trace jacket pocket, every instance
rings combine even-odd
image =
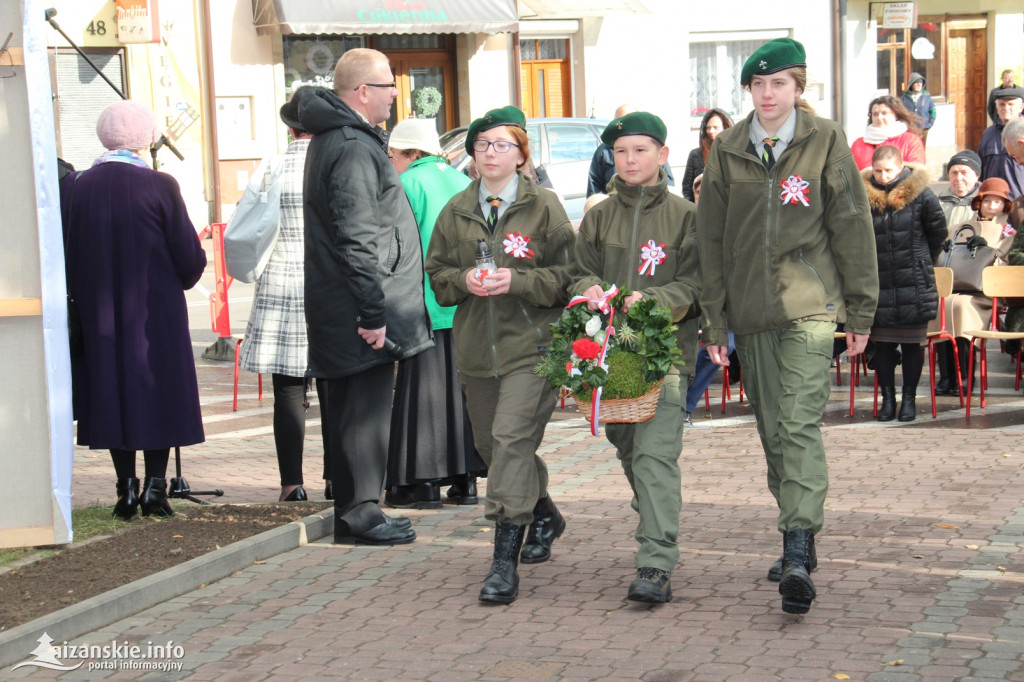
[[[828,298],[829,292],[828,288],[820,276],[816,268],[804,259],[802,250],[798,252],[798,257],[801,264],[809,270],[815,280],[820,287],[826,299]]]
[[[382,251],[383,256],[380,260],[381,267],[388,275],[393,274],[397,268],[401,258],[402,244],[398,226],[393,226],[387,241]]]
[[[525,321],[535,333],[537,338],[538,344],[541,344],[544,340],[544,334],[540,326],[538,326],[529,312],[525,303],[522,300],[518,301],[518,306]]]

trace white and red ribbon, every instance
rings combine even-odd
[[[530,238],[524,235],[520,232],[513,233],[509,232],[503,242],[505,253],[509,254],[518,259],[531,259],[534,253],[528,246]]]
[[[1011,225],[1008,222],[1003,228],[1001,233],[1003,238],[1013,237],[1018,231]]]
[[[594,299],[578,295],[573,297],[567,305],[566,308],[572,307],[580,303],[595,301],[598,303],[598,307],[603,313],[608,314],[611,309],[610,302],[620,291],[614,283],[609,289],[605,290],[601,297]]]
[[[809,191],[809,183],[802,179],[801,175],[791,175],[788,179],[781,182],[782,191],[780,197],[783,204],[795,204],[800,203],[807,207],[810,205],[807,198]]]
[[[650,269],[649,276],[655,275],[656,266],[662,263],[666,259],[667,255],[664,249],[665,243],[656,244],[652,238],[641,250],[641,265],[638,269],[639,274],[644,275],[646,270]]]

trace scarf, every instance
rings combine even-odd
[[[887,127],[876,127],[871,125],[867,126],[864,138],[865,143],[872,145],[879,145],[890,139],[897,137],[908,131],[906,124],[901,121],[897,121]]]
[[[107,150],[93,162],[92,167],[105,163],[112,162],[128,163],[139,167],[148,168],[150,167],[138,154],[133,151],[122,149],[116,150]]]

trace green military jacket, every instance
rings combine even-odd
[[[742,335],[784,327],[797,320],[845,321],[847,332],[869,333],[874,315],[878,291],[877,262],[871,216],[865,191],[845,136],[839,124],[798,110],[794,138],[769,172],[749,149],[750,122],[756,112],[718,136],[713,144],[705,167],[698,210],[699,250],[704,283],[701,305],[706,344],[727,345],[727,329]]]
[[[468,376],[482,378],[503,376],[515,370],[534,367],[543,357],[551,338],[551,324],[557,319],[568,300],[567,289],[572,272],[571,263],[575,234],[558,196],[519,173],[517,197],[500,218],[492,234],[479,209],[479,178],[452,199],[439,214],[427,251],[425,267],[438,304],[457,306],[452,327],[458,370]],[[475,269],[476,244],[481,238],[489,242],[497,267],[512,270],[510,290],[505,295],[482,297],[470,295],[465,283],[467,271]],[[505,242],[520,236],[528,241],[529,253],[507,247]]]
[[[682,352],[680,366],[673,367],[673,373],[691,374],[696,355],[698,315],[697,304],[701,289],[701,275],[696,243],[696,212],[693,203],[667,191],[666,175],[661,171],[657,185],[641,187],[630,186],[615,175],[612,180],[613,192],[609,198],[590,209],[584,217],[576,243],[575,255],[577,275],[571,286],[572,293],[580,294],[593,285],[605,282],[640,292],[671,310],[678,327],[677,344]],[[648,263],[643,248],[660,247],[665,259],[658,264]]]

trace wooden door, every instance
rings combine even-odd
[[[956,119],[956,144],[958,149],[977,149],[981,136],[987,125],[986,110],[988,92],[986,75],[987,71],[987,48],[986,33],[984,29],[950,30],[947,43],[948,85],[947,100],[955,105]]]
[[[533,60],[521,62],[522,102],[527,118],[554,117],[562,117],[569,116],[572,110],[569,60]]]
[[[440,109],[431,117],[436,119],[438,134],[442,133],[454,127],[455,112],[453,72],[449,55],[435,52],[395,52],[387,52],[395,78],[398,95],[392,107],[391,116],[384,127],[390,130],[399,121],[416,116],[424,116],[414,100],[418,88],[429,87],[435,88],[441,95]]]

